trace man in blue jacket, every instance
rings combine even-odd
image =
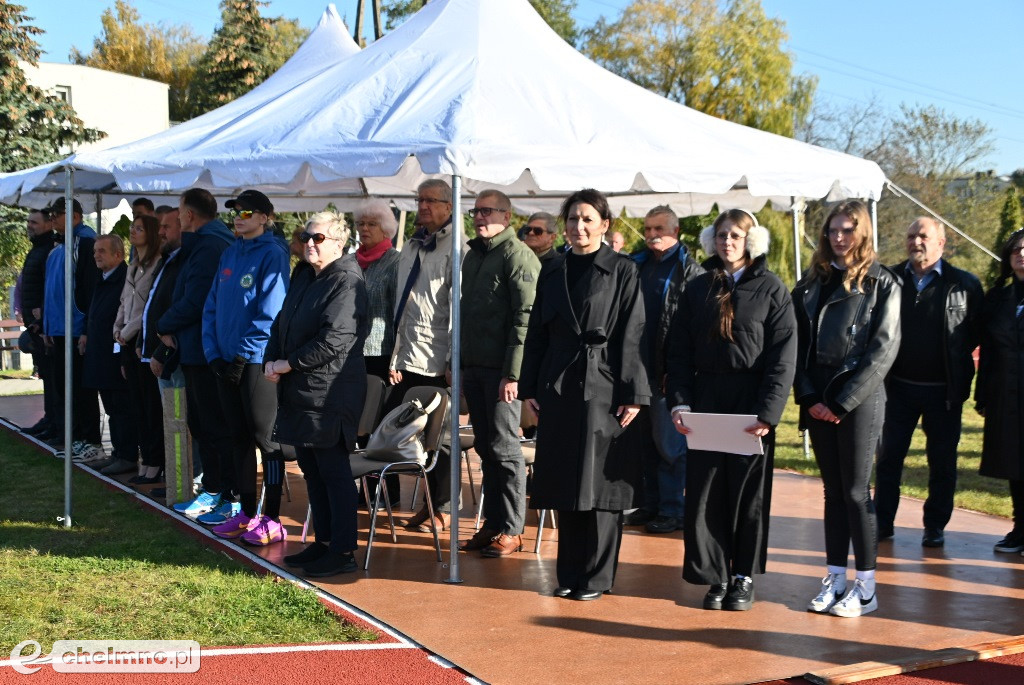
[[[225,204],[232,212],[237,239],[222,255],[203,313],[202,340],[205,357],[216,376],[220,402],[232,438],[234,467],[240,510],[213,529],[213,533],[224,538],[240,538],[248,544],[263,545],[286,540],[286,532],[278,519],[284,470],[280,446],[270,439],[277,415],[277,388],[263,376],[262,363],[272,324],[282,306],[288,285],[290,263],[287,245],[267,228],[273,217],[273,206],[264,194],[254,190],[247,190]],[[263,457],[266,494],[262,513],[257,517],[256,445]]]
[[[192,518],[211,511],[220,505],[222,496],[229,497],[234,485],[231,436],[220,405],[216,377],[207,362],[202,345],[202,319],[204,306],[216,273],[221,255],[234,241],[233,233],[217,217],[217,201],[207,190],[192,188],[181,195],[179,202],[179,220],[182,231],[180,252],[176,258],[181,261],[171,306],[157,321],[157,331],[163,346],[176,348],[185,377],[188,423],[193,439],[199,444],[203,463],[203,490],[194,500],[174,505],[174,509]]]
[[[82,207],[78,200],[72,200],[72,237],[65,240],[66,224],[66,206],[64,198],[58,198],[51,208],[57,244],[47,258],[45,273],[43,320],[44,343],[47,347],[56,398],[54,403],[56,436],[48,443],[62,450],[64,443],[65,369],[65,335],[73,336],[72,363],[72,426],[73,450],[79,458],[91,454],[101,441],[98,397],[95,390],[86,390],[82,384],[83,361],[87,316],[99,273],[93,258],[95,231],[82,222]],[[72,331],[65,331],[65,260],[69,247],[72,258]]]
[[[640,420],[650,438],[647,442],[644,457],[644,506],[625,517],[625,525],[644,525],[649,533],[670,533],[683,527],[684,499],[686,472],[686,438],[675,430],[665,398],[665,346],[671,322],[687,283],[705,270],[694,261],[680,241],[678,216],[666,205],[650,209],[644,220],[644,233],[646,248],[634,256],[639,268],[646,315],[645,336],[652,394],[650,407],[641,411]]]

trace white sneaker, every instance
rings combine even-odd
[[[845,575],[829,573],[822,579],[822,589],[817,595],[808,605],[807,611],[817,613],[828,613],[831,609],[843,595],[845,591]]]
[[[857,617],[874,611],[878,608],[877,599],[877,592],[868,598],[865,584],[863,580],[857,578],[852,589],[839,601],[832,606],[829,613],[842,617]]]
[[[107,455],[102,447],[98,445],[87,445],[87,446],[82,455],[84,458],[81,463],[88,464],[92,464],[108,459]]]

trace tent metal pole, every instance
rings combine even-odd
[[[452,174],[452,202],[451,315],[451,358],[450,362],[452,382],[450,420],[450,444],[451,494],[450,559],[448,583],[463,583],[459,571],[458,547],[459,537],[459,512],[461,489],[461,459],[458,451],[459,447],[461,368],[460,360],[461,354],[461,241],[463,226],[461,203],[461,176]]]
[[[76,351],[73,339],[73,308],[74,248],[73,192],[74,188],[73,171],[71,166],[65,166],[65,227],[63,247],[64,253],[64,377],[64,491],[65,498],[63,524],[66,529],[72,527],[72,423],[72,398],[73,388],[72,377],[73,355]]]
[[[795,282],[799,282],[802,275],[801,251],[802,243],[801,216],[805,207],[802,199],[791,197],[791,212],[794,243],[794,256]],[[810,459],[810,453],[809,434],[805,429],[802,434],[804,459]]]
[[[102,196],[100,193],[96,193],[95,197],[96,203],[96,217],[97,215],[96,224],[96,231],[99,236],[103,234],[102,204]]]
[[[872,225],[874,229],[873,232],[873,246],[875,251],[878,252],[879,240],[879,229],[877,217],[877,200],[873,199],[869,199],[868,204]]]

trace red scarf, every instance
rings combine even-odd
[[[391,239],[385,238],[373,247],[368,249],[361,245],[356,252],[356,258],[361,268],[365,270],[374,262],[381,258],[392,246]]]

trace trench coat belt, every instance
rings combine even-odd
[[[597,328],[581,332],[578,338],[579,344],[574,355],[559,374],[553,385],[553,389],[560,395],[562,394],[562,386],[566,373],[576,362],[582,358],[585,366],[584,370],[583,397],[584,401],[588,401],[594,398],[594,383],[591,382],[597,374],[597,362],[601,350],[607,347],[608,339],[603,328]]]

